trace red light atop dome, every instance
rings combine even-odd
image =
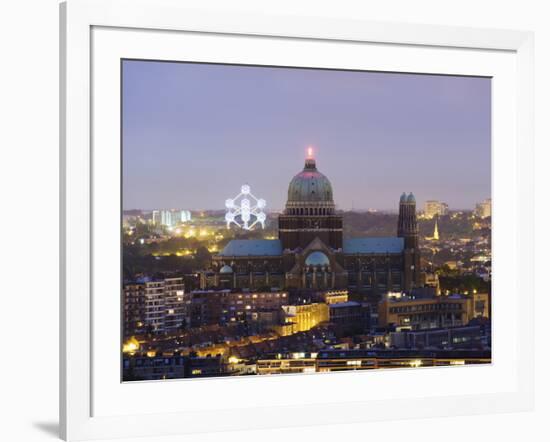
[[[307,148],[307,158],[309,159],[313,159],[314,157],[314,153],[313,146],[312,148],[311,146]]]

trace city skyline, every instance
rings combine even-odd
[[[249,183],[257,196],[267,199],[269,211],[282,210],[286,196],[285,183],[299,171],[308,146],[314,146],[320,171],[331,179],[339,209],[396,211],[399,195],[405,191],[414,193],[420,206],[427,200],[447,201],[451,210],[473,209],[478,202],[490,197],[490,79],[484,78],[405,74],[138,61],[123,61],[123,208],[149,210],[175,207],[196,210],[222,210],[225,199],[237,194],[241,184]]]

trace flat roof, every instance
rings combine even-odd
[[[252,239],[248,240],[231,240],[218,255],[221,256],[281,256],[283,251],[281,241],[277,239],[273,240],[261,239]]]
[[[343,250],[344,254],[369,254],[392,253],[401,253],[404,249],[404,239],[399,237],[364,237],[360,238],[353,238],[345,239],[343,243]]]

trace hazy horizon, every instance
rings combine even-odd
[[[236,196],[242,184],[249,183],[255,196],[266,199],[271,212],[283,209],[290,179],[302,169],[307,146],[315,147],[318,168],[332,183],[335,203],[339,209],[397,211],[401,192],[414,192],[420,211],[427,199],[447,202],[451,210],[472,210],[477,203],[491,196],[491,79],[485,78],[327,70],[124,60],[123,68],[123,208],[142,210],[177,208],[193,210],[223,210],[225,199]]]
[[[214,212],[218,211],[223,212],[227,210],[223,207],[215,208],[210,208],[206,207],[202,208],[176,207],[140,208],[136,207],[134,208],[124,208],[122,212],[138,211],[147,212],[151,212],[155,210],[188,210],[192,212]],[[336,211],[349,212],[365,212],[372,211],[380,213],[398,214],[398,206],[395,208],[356,208],[358,207],[350,208],[342,208],[336,207]],[[466,208],[454,208],[450,207],[447,209],[451,212],[457,212],[461,211],[463,212],[474,211],[476,207]],[[264,211],[268,214],[273,213],[279,213],[283,211],[284,207],[279,208],[270,208]],[[424,211],[424,205],[417,205],[417,211]]]

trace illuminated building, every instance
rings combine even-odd
[[[213,357],[190,357],[186,358],[185,375],[186,378],[202,377],[221,376],[224,372],[224,365],[221,356],[215,356]]]
[[[170,379],[202,377],[219,376],[224,374],[224,365],[220,356],[208,357],[185,356],[177,354],[170,355],[154,354],[149,355],[145,354],[125,355],[122,362],[123,372],[123,377],[125,381]]]
[[[378,311],[378,324],[382,327],[394,326],[399,330],[418,330],[462,326],[467,324],[472,319],[480,316],[489,317],[488,295],[480,295],[476,298],[472,295],[426,296],[385,296],[379,304]],[[481,302],[486,299],[486,303]]]
[[[123,303],[122,308],[123,312],[122,316],[124,337],[128,337],[137,334],[142,334],[145,330],[144,320],[145,304],[145,288],[144,284],[137,283],[135,284],[125,284],[123,291]]]
[[[306,288],[321,290],[334,289],[349,289],[368,295],[377,295],[390,291],[407,291],[420,284],[418,234],[416,215],[416,201],[412,194],[403,194],[400,200],[397,237],[385,237],[343,238],[343,217],[336,212],[331,182],[317,168],[311,149],[305,161],[304,169],[293,178],[289,185],[285,209],[278,219],[278,239],[231,240],[213,259],[211,270],[203,273],[201,287],[209,287],[256,290],[265,287],[281,289]]]
[[[145,283],[144,319],[144,323],[147,331],[153,333],[160,333],[164,332],[164,321],[165,313],[163,281],[153,281]]]
[[[424,211],[424,216],[429,219],[433,218],[437,216],[445,216],[448,212],[448,206],[446,203],[434,200],[429,200],[425,202]]]
[[[492,202],[490,198],[488,198],[481,202],[476,205],[475,212],[476,215],[481,218],[486,218],[491,217],[492,207]]]
[[[185,371],[186,367],[185,360],[186,358],[182,356],[166,356],[129,355],[125,355],[122,362],[123,374],[123,379],[126,381],[149,380],[175,379],[185,377]]]
[[[224,324],[244,320],[256,322],[258,326],[266,326],[278,323],[280,319],[280,311],[282,306],[288,303],[288,292],[233,292],[229,290],[200,290],[184,294],[184,316],[189,327],[198,327],[206,325]]]
[[[161,225],[166,226],[172,226],[176,224],[177,222],[177,217],[173,216],[173,212],[167,210],[163,210],[162,212],[161,210]]]
[[[423,287],[429,287],[434,289],[436,295],[440,295],[441,293],[440,283],[439,279],[439,275],[436,273],[423,273],[422,276]]]
[[[426,237],[426,240],[431,241],[439,241],[440,239],[438,223],[438,216],[435,217],[434,227],[433,236],[429,237]]]
[[[233,356],[228,358],[228,364],[226,364],[226,369],[230,375],[254,375],[258,374],[257,371],[257,367],[256,362],[251,362],[243,361]]]
[[[188,210],[156,210],[152,212],[152,220],[153,224],[160,225],[166,227],[174,227],[182,223],[191,222],[191,212]]]
[[[257,373],[263,375],[273,374],[325,372],[366,370],[381,368],[385,369],[448,366],[459,366],[492,362],[490,350],[465,349],[451,350],[413,350],[400,349],[396,350],[323,350],[315,354],[301,353],[281,354],[257,359]]]
[[[167,278],[159,281],[146,281],[138,283],[125,284],[123,288],[123,312],[124,332],[125,336],[146,333],[161,333],[174,331],[181,327],[184,319],[184,287],[183,278]]]
[[[491,310],[491,298],[489,293],[478,293],[474,289],[474,292],[468,295],[469,302],[468,305],[468,316],[470,319],[477,318],[490,318]]]
[[[467,322],[467,316],[466,300],[460,297],[451,298],[446,296],[422,298],[424,297],[416,298],[407,296],[397,297],[386,296],[379,304],[378,313],[378,324],[382,327],[395,326],[398,330],[403,328],[412,330],[421,329],[448,327],[463,325]]]
[[[368,350],[329,350],[319,352],[317,356],[317,372],[347,371],[371,369],[411,368],[443,366],[456,366],[485,363],[491,363],[491,352],[487,350],[384,350],[372,351]]]
[[[189,222],[192,220],[192,216],[190,211],[188,210],[181,210],[180,213],[180,220],[182,223]]]
[[[347,290],[333,290],[329,291],[323,292],[320,295],[326,304],[344,303],[348,301],[349,295]]]
[[[163,289],[165,313],[163,326],[165,331],[170,331],[175,330],[181,327],[184,319],[184,301],[183,303],[184,289],[183,278],[168,278],[164,280],[164,285]]]
[[[322,303],[310,303],[312,304],[284,305],[282,309],[284,313],[283,325],[274,327],[274,329],[280,336],[286,336],[301,332],[307,331],[320,324],[329,321],[329,305]]]
[[[434,329],[410,331],[404,331],[396,333],[390,333],[390,346],[398,348],[451,348],[455,349],[466,348],[490,348],[491,338],[491,329],[489,324],[486,325],[472,325],[441,329]]]
[[[261,375],[276,374],[301,373],[312,373],[316,372],[316,354],[296,353],[289,355],[277,355],[281,357],[263,358],[257,361],[257,374]]]

